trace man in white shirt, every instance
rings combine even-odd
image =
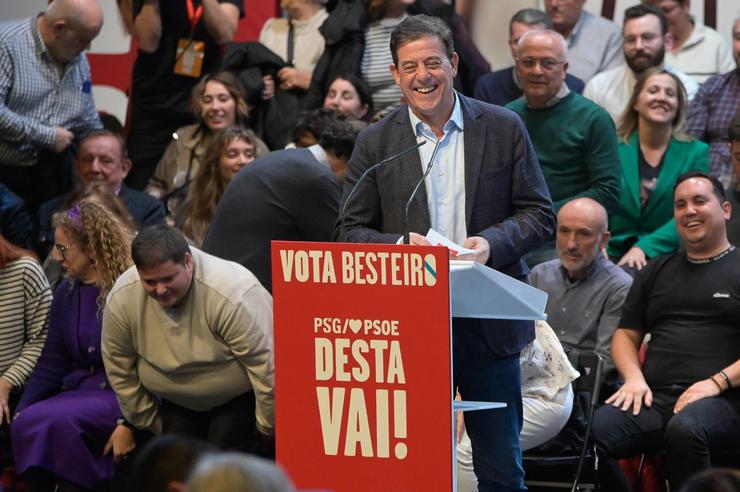
[[[668,22],[662,10],[652,5],[636,5],[625,10],[623,29],[623,51],[626,64],[599,74],[587,83],[583,95],[605,108],[618,126],[621,116],[631,96],[638,76],[647,68],[664,66],[665,53],[672,48],[673,37],[668,30]],[[680,71],[667,67],[682,81],[690,101],[698,90],[698,83]]]

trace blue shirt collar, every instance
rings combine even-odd
[[[462,110],[459,96],[455,90],[455,102],[452,113],[449,120],[444,124],[443,129],[445,134],[449,133],[452,129],[456,128],[462,132],[464,127]],[[422,136],[436,138],[428,125],[420,120],[413,112],[409,105],[408,111],[411,123],[417,138]]]

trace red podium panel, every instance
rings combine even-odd
[[[452,490],[453,475],[450,312],[448,249],[441,247],[291,242],[272,242],[272,259],[274,310],[277,461],[285,468],[299,489],[318,489],[339,492]]]

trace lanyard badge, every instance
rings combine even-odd
[[[202,18],[203,12],[203,5],[201,4],[196,8],[194,7],[193,0],[185,0],[190,28],[190,34],[188,39],[182,38],[178,40],[174,70],[175,74],[192,77],[199,78],[202,73],[205,50],[205,43],[202,41],[196,41],[193,39],[195,28]]]

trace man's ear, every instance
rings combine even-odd
[[[59,19],[54,22],[52,26],[52,30],[55,36],[59,37],[62,33],[67,27],[67,23],[64,19]]]
[[[125,159],[122,164],[123,168],[123,172],[124,178],[128,175],[132,167],[132,161],[129,159]]]
[[[672,50],[674,41],[672,34],[669,32],[667,32],[664,37],[664,41],[665,49],[666,52],[670,52]]]
[[[454,51],[450,60],[452,68],[453,76],[453,77],[457,75],[458,69],[459,59],[459,55],[455,52]]]
[[[395,81],[396,85],[400,86],[400,76],[399,71],[395,64],[391,63],[389,66],[389,69]]]

